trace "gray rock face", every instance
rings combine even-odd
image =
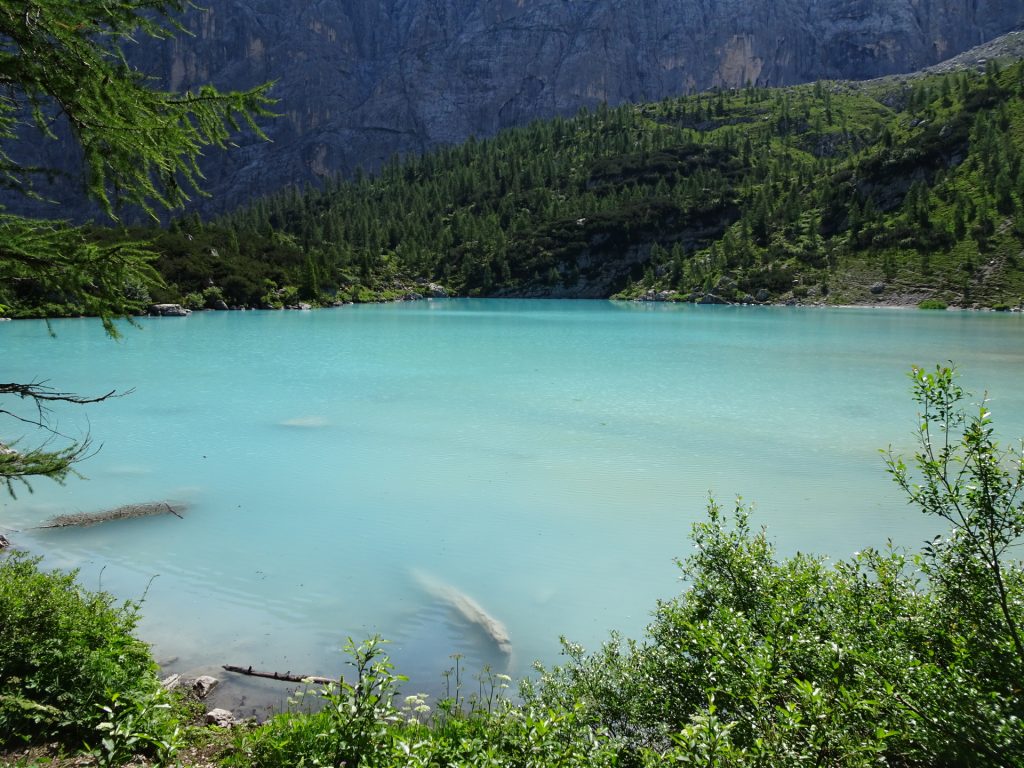
[[[778,85],[832,78],[857,79],[920,69],[1024,24],[1024,4],[1017,0],[628,0],[206,0],[184,18],[193,36],[181,35],[155,51],[149,41],[132,58],[174,89],[189,89],[209,81],[223,88],[245,88],[274,79],[280,118],[264,123],[273,143],[246,138],[230,153],[211,152],[204,169],[212,199],[200,203],[208,208],[227,208],[252,195],[361,167],[372,170],[396,153],[417,153],[544,117],[574,114],[581,106],[660,99],[714,86]]]

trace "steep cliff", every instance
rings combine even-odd
[[[137,62],[178,90],[210,81],[222,87],[240,88],[273,79],[282,117],[267,127],[273,144],[245,141],[233,152],[212,157],[206,167],[212,210],[233,206],[250,195],[361,166],[370,170],[395,153],[415,153],[542,117],[570,114],[602,102],[649,101],[715,86],[777,85],[833,78],[857,79],[913,70],[935,63],[1024,24],[1024,5],[1015,0],[513,0],[207,0],[184,20],[192,36],[180,36],[155,54],[151,47],[138,52]]]

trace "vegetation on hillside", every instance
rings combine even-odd
[[[227,765],[275,768],[298,765],[393,766],[658,766],[671,764],[720,766],[910,766],[1019,765],[1024,763],[1024,631],[1024,569],[1008,555],[1024,531],[1022,451],[998,446],[987,404],[968,414],[952,370],[912,371],[919,411],[917,452],[911,461],[887,454],[886,466],[911,503],[949,528],[914,555],[891,548],[867,549],[839,563],[805,553],[781,559],[741,505],[730,516],[712,502],[707,519],[693,527],[694,552],[679,564],[687,586],[678,597],[658,604],[645,638],[630,642],[615,636],[594,654],[566,642],[567,663],[523,684],[518,703],[506,696],[504,676],[483,673],[476,693],[468,697],[459,674],[442,702],[400,695],[402,683],[376,639],[349,647],[351,674],[314,692],[323,708],[312,714],[303,706],[213,740],[205,729],[186,728],[181,715],[170,716],[143,648],[129,636],[135,612],[75,588],[69,575],[39,573],[34,562],[16,554],[0,563],[0,733],[8,746],[59,738],[71,752],[88,743],[101,763],[116,764],[138,750],[158,763],[171,761],[179,748],[199,744]]]
[[[156,235],[163,286],[149,286],[152,300],[186,301],[192,306],[278,306],[295,303],[399,298],[434,281],[463,296],[611,296],[698,300],[852,303],[932,301],[932,305],[1014,307],[1024,298],[1024,168],[1024,63],[1001,68],[992,63],[984,74],[969,71],[864,84],[826,82],[784,89],[748,88],[582,112],[574,118],[545,121],[419,157],[397,159],[373,176],[329,180],[322,189],[288,189],[209,223],[189,215]],[[23,309],[32,302],[24,291],[15,303]]]

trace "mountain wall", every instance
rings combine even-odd
[[[858,79],[915,70],[935,63],[1024,24],[1024,3],[1015,0],[555,0],[206,0],[184,20],[192,34],[169,42],[155,55],[149,41],[134,59],[174,89],[188,89],[209,81],[223,88],[243,88],[274,79],[280,118],[267,124],[272,145],[246,138],[232,153],[212,153],[206,165],[209,210],[231,206],[251,195],[358,167],[373,169],[395,153],[416,153],[543,117],[571,114],[586,105],[653,100],[715,86],[778,85],[822,79]]]

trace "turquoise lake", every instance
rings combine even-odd
[[[446,300],[297,312],[198,313],[186,318],[146,318],[113,343],[95,320],[54,321],[52,340],[41,322],[0,323],[6,381],[47,380],[61,390],[95,395],[116,387],[133,393],[95,406],[57,409],[54,424],[70,436],[90,435],[101,448],[64,487],[45,481],[0,503],[0,531],[56,566],[80,568],[84,585],[145,602],[141,633],[171,670],[183,671],[227,663],[279,671],[334,675],[343,669],[342,642],[379,632],[410,682],[405,690],[438,693],[454,652],[471,674],[484,665],[521,677],[535,660],[558,662],[560,635],[594,648],[614,629],[639,637],[656,602],[681,590],[674,559],[690,552],[688,532],[712,495],[726,506],[742,495],[783,553],[812,551],[838,558],[890,540],[913,547],[944,529],[908,506],[885,472],[880,448],[912,453],[916,410],[906,375],[911,365],[955,361],[976,401],[987,388],[999,435],[1008,441],[1024,434],[1024,319],[1021,315],[894,310],[670,306],[607,302]],[[29,530],[55,515],[165,499],[189,504],[183,520],[168,515],[76,529]],[[485,631],[476,607],[507,629],[507,649]],[[9,419],[2,437],[22,434]]]

